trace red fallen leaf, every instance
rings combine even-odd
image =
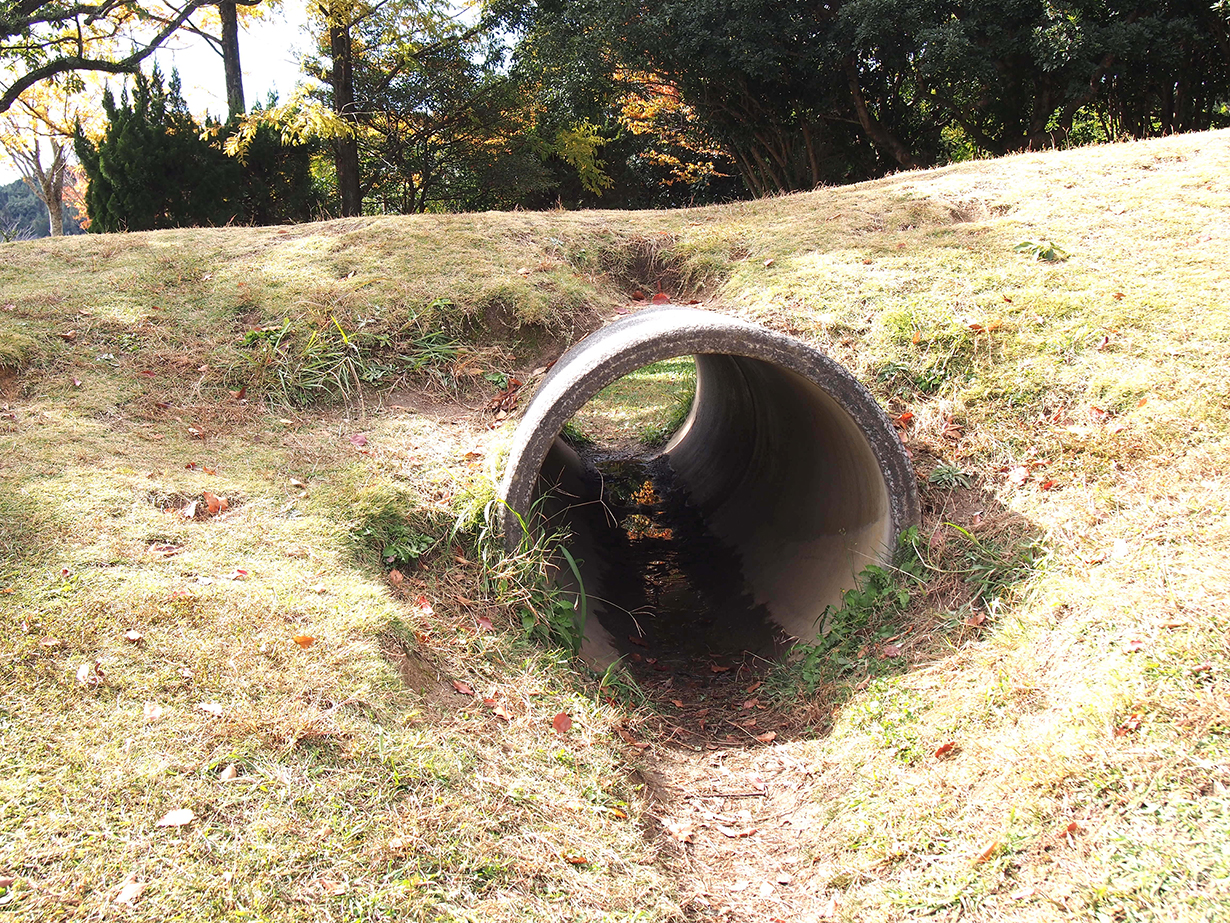
[[[1094,348],[1098,351],[1103,351],[1110,343],[1110,336],[1104,334],[1098,343]]]
[[[729,666],[725,666],[714,664],[710,665],[711,672],[716,673],[714,674],[727,672],[732,668]]]
[[[221,498],[208,491],[203,491],[203,497],[207,505],[208,515],[213,516],[225,511],[229,508],[229,504],[225,498]]]
[[[362,434],[354,434],[349,437],[349,440],[357,447],[362,447],[368,445],[368,440],[366,436]]]
[[[972,615],[964,621],[964,624],[971,627],[979,627],[985,623],[987,619],[986,614],[980,612]]]
[[[1141,724],[1144,715],[1138,711],[1130,715],[1114,730],[1114,737],[1121,737],[1138,730]]]
[[[1123,292],[1116,292],[1111,296],[1115,300],[1121,300],[1125,297]]]
[[[914,330],[911,336],[911,343],[916,345],[920,342],[921,338],[920,331]]]
[[[683,708],[684,704],[682,700],[672,699],[671,702],[672,705],[677,708]]]
[[[428,598],[424,595],[421,595],[416,598],[415,603],[416,607],[419,608],[423,615],[430,616],[434,614],[434,610]]]
[[[140,376],[150,378],[155,377],[156,373],[151,370],[140,370],[137,374]]]
[[[914,413],[906,411],[895,418],[895,424],[904,429],[914,418]]]
[[[629,635],[628,637],[629,641],[638,646],[648,648],[648,643],[644,639],[634,635]]]
[[[470,696],[474,695],[474,691],[467,683],[457,680],[452,680],[452,684],[456,691],[461,694]]]
[[[493,623],[488,617],[477,617],[476,621],[480,629],[486,631],[493,631]]]
[[[1055,487],[1055,481],[1052,479],[1048,479],[1039,484],[1039,488],[1044,491],[1049,491]]]
[[[1008,476],[1008,481],[1015,486],[1020,487],[1029,479],[1030,473],[1029,468],[1024,466],[1017,466],[1010,470]]]
[[[226,575],[221,579],[226,579],[234,581],[244,580],[249,577],[249,571],[241,568],[237,568],[230,574]]]
[[[955,753],[957,749],[957,745],[955,741],[950,741],[943,744],[934,751],[934,758],[941,759]]]
[[[217,474],[216,468],[212,468],[203,466],[201,470],[206,474],[212,476]]]
[[[1143,640],[1135,639],[1128,641],[1125,645],[1125,651],[1131,653],[1138,652],[1143,648],[1145,643]]]
[[[1000,841],[997,839],[992,841],[975,857],[974,862],[976,864],[987,861],[997,851],[1000,846]]]
[[[293,639],[301,648],[306,649],[312,646],[315,640],[314,636],[306,635],[294,635]]]
[[[1013,298],[1007,294],[1002,296],[1004,302],[1009,303],[1013,303]]]
[[[552,725],[554,729],[558,734],[562,735],[566,733],[571,729],[573,722],[569,715],[564,712],[560,712],[553,718]]]
[[[869,258],[864,258],[861,262],[865,265],[871,265],[873,261]]]
[[[578,855],[569,855],[565,854],[563,857],[567,863],[575,865],[588,865],[590,861],[586,858]]]
[[[754,693],[758,689],[763,685],[763,681],[756,681],[746,688],[745,691],[748,694]]]
[[[240,391],[230,391],[229,393],[233,398],[237,400],[241,400],[245,397],[246,393],[246,385],[241,387]]]
[[[1089,416],[1096,422],[1106,422],[1111,416],[1111,412],[1095,406],[1091,406],[1089,410]]]
[[[655,294],[651,300],[651,303],[657,305],[670,303],[670,297],[666,294],[660,291]]]
[[[1078,822],[1072,821],[1060,830],[1058,835],[1062,840],[1083,832],[1083,829]]]

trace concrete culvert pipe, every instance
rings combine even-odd
[[[609,482],[592,460],[559,437],[566,422],[605,386],[646,365],[681,356],[695,356],[697,383],[690,413],[666,446],[643,458],[676,514],[665,536],[689,541],[697,550],[691,573],[699,595],[683,618],[682,636],[691,635],[689,620],[709,625],[707,644],[768,655],[797,639],[812,640],[822,631],[821,618],[866,565],[891,562],[900,532],[918,521],[919,504],[913,468],[894,428],[868,391],[837,363],[805,343],[734,318],[690,308],[664,307],[645,310],[620,320],[582,340],[559,359],[539,387],[516,432],[502,486],[506,548],[515,552],[524,539],[522,522],[535,534],[567,532],[566,546],[578,563],[588,608],[582,652],[593,664],[606,665],[628,651],[628,635],[644,635],[663,594],[658,587],[650,598],[635,588],[645,577],[637,569],[658,564],[629,554],[630,534],[612,511]],[[559,567],[556,581],[567,589],[578,589],[571,567]]]

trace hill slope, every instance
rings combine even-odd
[[[1230,699],[1227,589],[1230,381],[1230,132],[971,163],[802,195],[685,212],[505,214],[352,219],[290,228],[193,230],[0,244],[0,607],[0,794],[0,900],[13,918],[456,919],[893,919],[914,914],[973,919],[1205,920],[1230,913]],[[901,424],[925,490],[920,579],[905,610],[878,605],[839,647],[774,681],[792,729],[770,744],[681,746],[661,729],[668,706],[645,704],[618,673],[597,679],[520,634],[553,611],[534,561],[497,558],[482,514],[514,419],[494,420],[484,405],[509,374],[525,381],[567,344],[659,286],[674,298],[744,315],[822,346],[866,381]]]

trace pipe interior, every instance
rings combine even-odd
[[[635,651],[630,634],[660,645],[705,644],[714,654],[735,654],[743,650],[769,657],[796,639],[813,640],[823,629],[824,608],[837,603],[865,566],[891,560],[893,526],[888,488],[873,449],[857,424],[830,395],[808,378],[765,360],[722,354],[695,355],[697,382],[691,412],[665,448],[631,460],[653,485],[668,542],[686,544],[691,557],[681,565],[692,590],[683,596],[674,583],[646,591],[648,571],[659,567],[656,550],[638,556],[638,536],[622,526],[618,511],[637,507],[639,500],[614,495],[615,483],[602,470],[601,450],[581,453],[557,436],[539,472],[536,496],[549,530],[563,527],[571,534],[566,544],[577,561],[589,606],[583,654],[600,665]],[[682,624],[669,629],[656,625],[657,609],[682,603]],[[557,582],[575,588],[575,577],[564,567]]]

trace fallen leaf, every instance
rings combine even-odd
[[[61,332],[57,334],[63,340],[71,342],[76,338],[76,330],[68,330],[70,331]]]
[[[492,706],[491,706],[493,714],[506,721],[512,721],[512,715],[507,709],[503,702],[497,702]]]
[[[775,261],[774,258],[767,258],[764,262],[763,267],[768,268],[774,265]]]
[[[39,646],[48,649],[53,649],[62,646],[62,642],[58,639],[49,637],[39,640]]]
[[[1095,347],[1096,351],[1104,351],[1111,342],[1109,335],[1103,335]]]
[[[634,644],[641,647],[646,648],[649,646],[647,641],[642,638],[635,635],[629,635],[628,640]]]
[[[0,888],[6,889],[12,887],[16,883],[17,879],[14,877],[0,877]]]
[[[186,519],[195,519],[199,501],[193,500],[180,510],[180,514]]]
[[[937,748],[934,752],[935,759],[942,759],[947,756],[955,754],[958,748],[955,741],[948,741]]]
[[[724,666],[716,664],[710,664],[710,671],[716,674],[728,672],[731,668],[730,666]]]
[[[657,305],[670,303],[670,296],[660,291],[655,294],[651,300],[651,303]]]
[[[1030,473],[1028,468],[1024,466],[1016,466],[1009,471],[1008,478],[1009,482],[1015,486],[1020,487],[1029,479]]]
[[[1140,651],[1143,647],[1145,643],[1144,641],[1138,639],[1134,639],[1128,641],[1125,645],[1126,652],[1131,653]]]
[[[754,737],[759,742],[764,743],[768,743],[774,740],[777,735],[775,731],[768,731]]]
[[[972,615],[964,621],[964,624],[971,627],[979,627],[985,623],[987,619],[986,614],[979,612]]]
[[[564,854],[564,857],[567,862],[574,865],[585,865],[589,864],[589,860],[581,856]]]
[[[178,827],[185,826],[193,822],[197,816],[191,809],[181,808],[169,812],[156,822],[156,827]]]
[[[1066,838],[1071,837],[1083,831],[1080,825],[1075,820],[1067,824],[1059,833],[1060,838]]]
[[[148,887],[148,883],[132,881],[122,885],[113,898],[113,902],[119,904],[132,905]]]
[[[229,393],[233,398],[237,400],[241,400],[245,397],[246,393],[246,384],[238,391],[230,391]]]
[[[363,447],[368,444],[368,440],[366,436],[362,434],[352,434],[349,438],[352,443],[357,447]]]
[[[295,635],[293,638],[294,642],[304,649],[306,649],[312,646],[315,640],[314,636],[308,635]]]
[[[452,680],[452,684],[456,691],[461,694],[471,696],[475,694],[471,686],[462,681],[456,680]]]
[[[216,717],[221,717],[224,713],[225,709],[221,704],[212,702],[206,703],[198,703],[197,709]]]
[[[195,427],[189,426],[186,431],[191,438],[204,439],[204,432]]]
[[[694,834],[694,828],[690,823],[670,818],[663,818],[662,821],[663,826],[672,838],[681,843],[686,843],[693,842]]]
[[[885,658],[890,658],[902,656],[903,649],[900,645],[894,644],[886,644],[883,648],[883,654]]]
[[[208,491],[203,491],[203,497],[207,505],[208,513],[211,517],[216,515],[229,509],[229,505],[226,498],[221,498]],[[205,469],[208,474],[210,469]]]
[[[1052,490],[1055,486],[1055,481],[1052,479],[1047,479],[1039,484],[1039,488],[1044,491],[1048,491]]]
[[[76,680],[79,685],[87,686],[93,686],[97,685],[101,682],[102,676],[101,671],[97,671],[97,662],[87,662],[80,665],[76,671]]]
[[[984,862],[991,858],[994,853],[1000,848],[1000,841],[996,839],[990,842],[973,860],[975,864]]]
[[[389,582],[395,586],[400,586],[404,581],[404,576],[398,569],[394,569],[389,572],[388,576]]]
[[[1115,728],[1114,733],[1114,737],[1122,737],[1139,729],[1143,718],[1143,713],[1138,712],[1134,712],[1122,721],[1120,725]]]
[[[759,890],[759,895],[762,899],[766,899],[772,896],[775,890],[774,885],[767,881],[763,881]]]
[[[561,735],[565,734],[571,729],[573,722],[569,715],[564,712],[560,712],[553,718],[552,725],[556,732]]]
[[[232,763],[227,765],[219,774],[219,780],[225,782],[234,781],[238,776],[238,771],[236,765]]]
[[[248,570],[241,568],[236,568],[232,573],[224,576],[220,579],[225,579],[233,581],[238,581],[247,579],[250,576]]]
[[[682,700],[675,699],[671,700],[671,704],[678,708],[683,708],[684,704]]]
[[[905,428],[914,418],[914,413],[906,411],[895,418],[895,422],[898,427]]]
[[[479,628],[484,631],[493,631],[493,623],[488,617],[477,617],[476,622]]]
[[[167,713],[167,709],[158,703],[146,702],[143,706],[143,718],[146,723],[153,723],[162,719]]]
[[[432,616],[434,612],[432,605],[425,595],[421,595],[416,598],[415,603],[416,607],[426,616]]]

